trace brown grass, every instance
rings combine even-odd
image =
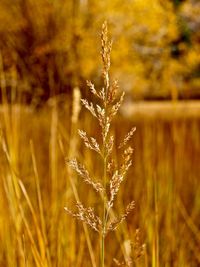
[[[0,266],[18,267],[37,266],[98,266],[98,260],[100,256],[98,236],[83,224],[66,215],[64,206],[72,207],[75,201],[82,201],[84,206],[94,206],[98,213],[103,209],[96,192],[88,189],[88,184],[84,184],[66,165],[65,158],[78,158],[85,163],[94,177],[102,177],[102,162],[90,151],[84,147],[77,137],[77,128],[85,129],[88,134],[96,137],[98,143],[101,130],[87,113],[81,112],[78,119],[79,108],[77,102],[72,111],[70,100],[57,98],[50,101],[43,109],[36,111],[21,105],[9,105],[6,100],[6,95],[3,91],[4,100],[0,115],[1,130],[0,167],[1,178],[0,183]],[[135,266],[172,266],[176,267],[183,266],[197,267],[200,263],[200,229],[199,221],[200,207],[199,195],[200,191],[199,179],[200,167],[199,163],[200,147],[200,128],[199,118],[173,118],[165,120],[164,116],[150,119],[144,114],[138,122],[137,118],[125,119],[121,114],[113,123],[113,135],[116,140],[122,140],[133,124],[137,126],[137,131],[129,144],[134,147],[134,162],[129,171],[129,179],[125,180],[115,200],[115,212],[123,213],[125,204],[134,199],[136,204],[134,212],[118,229],[107,236],[105,259],[105,266],[114,266],[114,261],[121,264],[129,259],[137,256],[137,251],[134,247],[130,250],[130,240],[139,242],[138,250],[144,242],[146,244],[145,255],[135,262]],[[121,163],[117,146],[113,146],[113,158],[120,165]],[[140,227],[140,243],[134,232]]]

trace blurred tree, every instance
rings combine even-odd
[[[101,71],[98,54],[100,46],[98,37],[100,26],[104,20],[108,20],[112,35],[115,39],[112,58],[113,72],[119,79],[123,88],[135,99],[176,98],[198,97],[200,93],[200,58],[200,30],[200,6],[199,1],[189,0],[182,1],[168,0],[130,0],[126,1],[118,0],[109,1],[77,0],[52,1],[48,0],[16,0],[14,4],[12,0],[0,0],[0,48],[3,61],[3,67],[6,75],[8,91],[12,90],[9,81],[10,77],[16,77],[18,91],[13,95],[27,102],[39,102],[46,99],[55,94],[71,92],[71,88],[78,85],[84,88],[84,79],[93,78],[98,71],[100,77]]]
[[[63,2],[59,1],[55,3],[51,1],[45,0],[34,1],[30,0],[20,0],[16,1],[14,6],[10,0],[1,2],[1,13],[4,17],[0,17],[1,26],[2,24],[0,46],[1,48],[5,73],[8,69],[8,62],[12,61],[16,67],[18,75],[18,85],[22,93],[26,100],[39,101],[47,98],[56,93],[67,92],[70,88],[70,82],[75,72],[74,65],[75,60],[71,62],[71,56],[74,51],[71,46],[72,42],[72,16],[74,1],[67,1]],[[16,19],[17,24],[14,23]]]

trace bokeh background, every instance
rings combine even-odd
[[[129,92],[133,99],[178,99],[199,98],[200,74],[200,55],[200,47],[199,43],[200,37],[199,29],[200,25],[200,5],[198,1],[159,0],[141,1],[114,1],[110,2],[102,1],[77,0],[71,1],[52,1],[48,0],[30,1],[19,1],[1,0],[0,27],[1,41],[0,39],[1,58],[8,81],[8,87],[12,80],[18,83],[18,93],[16,97],[20,98],[19,92],[23,101],[34,102],[45,100],[51,95],[69,92],[76,84],[85,86],[85,80],[89,77],[98,78],[99,68],[99,58],[97,54],[100,46],[99,37],[99,27],[106,18],[109,22],[110,29],[114,43],[112,55],[113,72],[118,78],[123,88]]]
[[[126,0],[99,1],[89,0],[14,0],[0,0],[0,142],[0,266],[39,267],[70,266],[99,266],[99,241],[97,235],[65,213],[64,206],[74,207],[77,195],[86,206],[94,206],[98,212],[101,208],[99,199],[65,164],[65,158],[76,157],[84,162],[95,178],[101,175],[101,165],[92,152],[86,150],[78,138],[77,129],[84,129],[93,136],[100,136],[99,129],[89,115],[80,105],[80,95],[94,101],[86,85],[86,80],[93,80],[97,89],[102,87],[102,67],[100,54],[101,44],[100,40],[101,26],[104,20],[108,20],[109,32],[113,41],[111,77],[119,79],[120,89],[127,93],[119,115],[112,128],[117,145],[132,126],[136,126],[137,130],[131,143],[135,150],[132,166],[117,198],[115,210],[116,214],[122,213],[127,203],[134,199],[136,203],[136,208],[123,225],[108,237],[106,251],[106,266],[116,266],[112,258],[123,260],[130,256],[129,240],[134,241],[136,228],[140,228],[141,242],[146,244],[145,254],[132,266],[200,267],[200,79],[200,4],[198,0]],[[116,160],[120,156],[115,152]]]

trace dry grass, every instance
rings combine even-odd
[[[0,116],[1,129],[0,168],[1,177],[0,182],[0,266],[19,267],[35,266],[39,267],[50,266],[99,266],[100,251],[98,235],[84,224],[78,222],[66,214],[64,206],[73,207],[75,201],[82,201],[84,206],[94,206],[97,213],[101,214],[102,204],[101,198],[97,197],[97,192],[88,189],[88,184],[93,182],[88,177],[85,184],[66,164],[65,159],[77,158],[86,165],[94,177],[102,177],[102,162],[94,155],[94,151],[87,150],[78,139],[77,132],[78,128],[85,129],[89,136],[97,136],[96,141],[100,142],[101,130],[90,116],[81,110],[78,120],[79,107],[79,91],[76,87],[74,91],[74,99],[72,108],[69,99],[52,99],[42,110],[35,111],[21,105],[7,104],[6,95],[3,90],[3,104]],[[200,242],[200,202],[199,197],[200,191],[199,178],[200,132],[199,119],[183,119],[165,120],[161,118],[148,120],[148,116],[138,121],[134,117],[132,121],[124,119],[121,114],[113,123],[113,134],[116,140],[130,139],[125,135],[132,127],[133,122],[137,127],[137,131],[129,142],[134,148],[134,162],[129,171],[129,178],[121,184],[121,189],[116,196],[114,213],[125,213],[125,204],[134,199],[136,204],[134,212],[118,229],[107,236],[105,254],[105,267],[114,266],[134,259],[134,266],[176,266],[195,267],[200,265],[200,254],[199,250]],[[121,161],[117,146],[113,145],[112,157],[120,167]],[[146,244],[145,255],[137,259],[141,252],[143,242]],[[99,151],[94,141],[92,145],[93,150]],[[86,136],[83,132],[79,132],[87,144]],[[140,239],[138,233],[137,228],[140,228]],[[79,168],[81,173],[85,169]],[[74,161],[76,168],[78,163]],[[83,208],[79,205],[79,211]]]
[[[67,160],[67,162],[72,169],[82,178],[84,182],[91,186],[99,195],[102,205],[102,209],[100,215],[95,214],[94,208],[85,208],[83,204],[79,201],[77,201],[76,205],[78,212],[74,212],[65,206],[65,210],[73,217],[83,222],[88,225],[94,230],[99,233],[100,239],[100,248],[101,252],[99,264],[103,267],[105,266],[105,239],[108,233],[117,229],[122,222],[126,219],[129,214],[134,208],[134,201],[131,201],[127,206],[124,213],[117,217],[112,210],[118,192],[127,172],[132,164],[131,155],[132,157],[133,150],[130,146],[126,148],[127,142],[132,138],[135,128],[134,128],[127,134],[118,148],[122,155],[122,163],[118,166],[112,154],[115,143],[114,137],[111,133],[111,126],[113,119],[118,112],[124,97],[124,93],[122,93],[120,97],[117,97],[118,81],[110,82],[110,56],[112,44],[108,37],[107,23],[105,22],[102,27],[101,41],[102,43],[102,49],[101,53],[103,65],[103,86],[101,90],[97,91],[93,83],[88,80],[88,85],[92,94],[97,98],[100,104],[96,104],[85,99],[81,99],[82,102],[86,109],[88,109],[97,122],[101,130],[101,144],[93,137],[88,137],[86,132],[82,130],[78,131],[86,147],[96,152],[100,158],[100,170],[102,170],[100,182],[95,181],[94,178],[91,178],[89,173],[85,166],[79,163],[76,158]],[[129,266],[132,266],[132,261],[129,260]]]
[[[90,203],[98,209],[95,192],[88,191],[88,186],[83,184],[71,171],[71,177],[66,169],[64,160],[69,151],[69,140],[74,140],[69,130],[69,111],[67,107],[55,111],[52,107],[47,107],[37,113],[22,107],[12,107],[10,118],[15,114],[15,123],[10,133],[6,139],[12,162],[10,166],[1,147],[1,197],[0,236],[1,255],[0,266],[24,266],[23,254],[25,253],[28,266],[35,266],[32,248],[34,246],[28,234],[28,228],[31,232],[38,250],[39,243],[36,228],[25,197],[21,192],[20,201],[28,227],[24,228],[24,220],[17,207],[18,203],[14,197],[12,181],[15,173],[24,184],[41,229],[41,218],[37,195],[36,174],[38,175],[44,212],[44,219],[46,231],[47,245],[50,255],[52,266],[91,266],[91,256],[88,251],[88,241],[81,225],[65,214],[63,207],[66,205],[73,206],[74,200],[69,178],[74,182],[79,191],[79,197],[85,204]],[[122,187],[117,199],[117,209],[123,211],[124,204],[134,198],[136,204],[135,211],[124,226],[117,230],[118,238],[113,232],[108,238],[109,247],[107,249],[106,266],[113,266],[112,258],[122,261],[124,240],[134,240],[134,233],[136,228],[141,228],[142,241],[146,243],[148,266],[156,266],[155,259],[158,252],[160,266],[199,266],[199,214],[200,210],[199,195],[200,190],[199,179],[200,128],[198,120],[176,120],[172,122],[159,119],[150,121],[144,117],[143,121],[135,122],[137,129],[132,144],[135,149],[133,165],[130,169],[129,178]],[[77,141],[76,156],[82,159],[86,159],[87,166],[98,178],[100,174],[99,162]],[[91,135],[100,130],[90,128],[92,121],[85,113],[79,122],[80,127],[90,129]],[[98,259],[98,241],[93,232],[88,230],[93,253]],[[123,138],[124,134],[121,130],[122,120],[116,121],[115,134],[117,139]],[[30,139],[33,143],[37,171],[34,170],[31,156]],[[123,132],[131,128],[132,122],[123,119]],[[52,133],[52,118],[57,117],[56,133]],[[138,266],[145,266],[142,257]],[[53,139],[58,140],[53,145]],[[2,112],[0,121],[3,122]],[[5,126],[2,124],[4,131],[5,137]],[[64,153],[63,155],[61,143],[63,147]],[[54,162],[51,157],[55,157]]]

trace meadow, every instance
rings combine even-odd
[[[96,195],[66,164],[66,158],[76,157],[85,162],[89,170],[96,177],[100,177],[102,173],[100,162],[91,151],[86,150],[77,134],[78,129],[85,129],[92,135],[98,138],[100,131],[95,122],[79,105],[76,98],[72,102],[66,97],[58,97],[48,102],[42,109],[35,110],[23,105],[11,105],[5,102],[1,109],[1,181],[0,252],[0,266],[99,266],[99,239],[95,232],[67,214],[64,209],[66,205],[73,209],[77,198],[87,205],[100,209],[99,201]],[[135,266],[199,266],[200,262],[199,244],[200,240],[199,224],[200,204],[199,196],[200,192],[199,178],[200,168],[199,162],[200,144],[200,134],[199,113],[194,112],[187,117],[187,112],[174,116],[176,102],[166,114],[149,116],[148,104],[144,105],[143,112],[138,116],[137,112],[127,117],[122,111],[115,121],[112,130],[117,141],[123,139],[124,135],[134,125],[137,129],[130,144],[134,147],[133,164],[129,170],[116,201],[116,211],[122,213],[128,201],[135,200],[135,208],[126,221],[106,238],[105,251],[105,258],[106,266],[115,266],[113,259],[116,258],[120,261],[134,256],[134,251],[130,252],[130,241],[135,242],[136,229],[140,229],[140,245],[145,244],[145,250],[142,256],[134,261]],[[119,155],[115,146],[114,159],[118,159]]]
[[[67,1],[54,3],[47,0],[34,1],[18,1],[11,8],[6,1],[2,1],[0,35],[0,101],[0,267],[112,267],[117,266],[140,267],[200,267],[200,114],[199,93],[199,51],[198,12],[193,13],[194,5],[188,1],[151,1],[152,9],[147,8],[147,1],[130,1],[132,9],[123,1],[115,1],[111,4],[89,1]],[[107,22],[103,24],[100,35],[100,27],[103,17],[108,17],[111,34],[107,33]],[[14,14],[18,23],[6,30],[7,21],[11,22]],[[162,18],[159,25],[157,17]],[[200,8],[197,2],[196,11]]]

